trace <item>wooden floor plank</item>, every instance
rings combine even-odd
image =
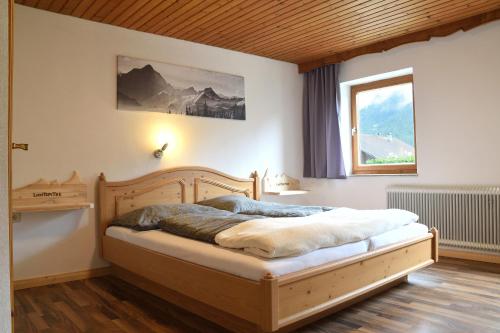
[[[302,333],[354,332],[363,333],[423,332],[427,333],[476,332],[487,333],[500,332],[500,265],[449,259],[442,259],[439,263],[411,275],[407,284],[403,284],[388,291],[296,331]],[[15,332],[115,332],[119,333],[132,332],[179,333],[195,332],[212,333],[228,331],[113,277],[109,276],[16,291],[15,296],[16,311],[15,320]]]

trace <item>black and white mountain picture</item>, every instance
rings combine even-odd
[[[204,70],[169,64],[142,60],[118,55],[117,94],[117,105],[119,110],[149,111],[183,115],[245,120],[244,77]]]

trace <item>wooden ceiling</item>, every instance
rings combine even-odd
[[[300,71],[306,71],[324,64],[338,62],[362,54],[382,51],[401,44],[428,39],[433,36],[443,36],[461,29],[467,29],[500,18],[500,0],[288,0],[15,0],[19,4],[127,28],[191,41],[299,64]]]

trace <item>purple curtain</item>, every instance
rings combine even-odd
[[[346,178],[345,170],[341,146],[338,115],[340,96],[338,73],[339,64],[334,64],[318,68],[304,74],[303,113],[304,168],[304,177],[323,178],[342,179]]]

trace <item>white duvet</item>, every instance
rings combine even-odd
[[[418,216],[408,211],[395,209],[375,210],[358,210],[347,208],[338,208],[333,210],[305,217],[281,218],[270,218],[250,220],[218,233],[215,238],[215,242],[221,246],[229,248],[242,249],[249,253],[268,258],[272,258],[301,255],[321,248],[337,246],[363,240],[398,228],[418,221]]]

